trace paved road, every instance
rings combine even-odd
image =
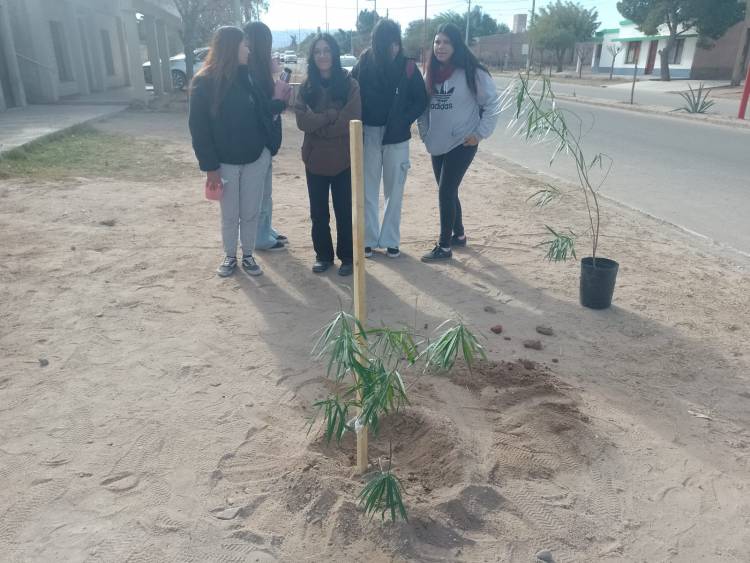
[[[580,115],[591,128],[586,135],[584,145],[590,151],[601,151],[614,157],[615,163],[611,176],[602,190],[604,194],[630,206],[695,232],[750,255],[750,131],[607,108],[588,106],[576,103],[563,103],[561,107],[568,108]],[[502,116],[495,135],[483,143],[483,149],[535,171],[543,172],[572,181],[576,179],[574,168],[563,159],[549,168],[550,147],[542,145],[528,145],[523,140],[513,137],[506,127],[510,116]]]

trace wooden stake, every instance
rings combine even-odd
[[[354,285],[353,289],[354,305],[354,316],[362,326],[366,326],[366,288],[364,247],[365,227],[364,204],[364,174],[363,135],[362,122],[358,120],[351,120],[350,127],[351,177],[352,181],[352,217],[353,251]],[[360,474],[366,473],[368,468],[368,432],[367,427],[362,427],[357,432],[357,469]]]

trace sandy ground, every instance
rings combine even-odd
[[[101,124],[105,130],[161,137],[165,149],[185,160],[187,173],[159,183],[83,178],[44,186],[11,179],[0,182],[0,555],[2,561],[530,561],[544,548],[558,561],[750,561],[750,327],[748,263],[673,228],[613,204],[606,204],[601,253],[621,262],[613,309],[599,312],[582,309],[577,302],[578,263],[547,264],[535,244],[543,238],[543,223],[580,225],[584,215],[572,202],[539,214],[524,203],[542,179],[481,151],[462,189],[469,245],[451,264],[428,266],[418,261],[437,233],[437,199],[426,153],[416,141],[404,205],[402,258],[392,261],[381,254],[367,262],[370,324],[408,325],[427,335],[446,318],[462,318],[480,334],[492,361],[471,374],[460,368],[450,377],[408,375],[412,406],[389,420],[371,446],[373,459],[394,443],[394,467],[405,483],[410,522],[393,525],[366,518],[355,506],[361,482],[352,472],[353,443],[326,447],[317,432],[305,433],[312,402],[326,394],[325,369],[309,358],[315,331],[342,306],[351,306],[351,279],[313,275],[306,188],[298,153],[301,137],[289,127],[275,167],[275,224],[292,240],[288,252],[258,255],[266,275],[219,280],[213,273],[221,255],[216,204],[205,201],[186,137],[183,114],[126,113]],[[540,339],[543,350],[524,349],[525,339]],[[553,328],[552,337],[536,333],[538,324]],[[499,323],[505,330],[498,336],[488,330]]]

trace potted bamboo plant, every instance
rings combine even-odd
[[[550,81],[546,78],[532,82],[528,76],[520,75],[518,79],[508,87],[503,95],[503,109],[513,109],[514,115],[509,126],[515,134],[524,138],[528,141],[549,142],[553,148],[550,165],[562,154],[571,159],[577,173],[577,189],[573,191],[581,196],[588,217],[586,233],[591,237],[592,249],[591,256],[581,259],[580,301],[583,306],[594,309],[606,309],[611,305],[619,264],[614,260],[598,256],[597,252],[600,234],[600,210],[599,191],[611,171],[613,160],[603,153],[596,153],[593,157],[586,154],[582,146],[583,121],[573,112],[560,108],[556,102]],[[546,258],[552,261],[562,261],[572,258],[577,258],[575,249],[577,241],[580,237],[569,228],[564,230],[545,225],[550,237],[539,245],[547,248]],[[564,192],[552,185],[547,185],[529,198],[537,207],[543,207],[563,197]]]

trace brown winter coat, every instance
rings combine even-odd
[[[325,176],[336,176],[350,167],[349,121],[361,119],[361,104],[359,86],[355,79],[350,78],[349,92],[346,104],[331,101],[329,89],[324,88],[316,107],[311,108],[299,96],[294,108],[298,127],[305,133],[302,149],[302,159],[307,170],[313,174]]]

